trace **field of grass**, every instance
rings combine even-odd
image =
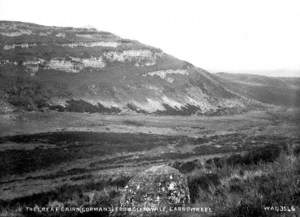
[[[271,111],[232,116],[214,117],[198,117],[123,115],[118,116],[89,114],[63,113],[26,113],[21,115],[1,116],[0,128],[3,129],[0,140],[0,216],[110,216],[109,212],[67,213],[42,213],[25,211],[24,207],[46,206],[53,207],[79,207],[118,206],[123,188],[131,177],[153,165],[166,164],[176,168],[187,176],[191,197],[191,207],[210,207],[214,213],[202,213],[201,216],[231,217],[278,216],[291,216],[300,212],[300,154],[299,120],[295,113]],[[292,212],[265,210],[269,207],[282,207],[296,210]],[[192,213],[170,213],[165,216],[200,216]],[[114,213],[113,216],[124,216],[126,213]]]

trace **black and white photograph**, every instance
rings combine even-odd
[[[0,217],[225,217],[300,217],[300,1],[294,0],[0,0]]]

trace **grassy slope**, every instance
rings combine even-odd
[[[299,84],[300,80],[299,78],[275,78],[257,75],[243,74],[217,73],[217,75],[220,79],[220,81],[230,89],[237,93],[239,93],[250,98],[252,98],[265,103],[278,105],[283,106],[300,106],[300,88]]]

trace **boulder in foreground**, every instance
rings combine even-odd
[[[183,206],[184,204],[189,203],[190,199],[189,191],[187,182],[187,178],[176,169],[169,166],[163,165],[154,166],[138,174],[130,180],[125,188],[122,200],[121,201],[121,206],[124,207],[140,208],[163,209],[167,207]]]

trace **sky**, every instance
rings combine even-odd
[[[212,72],[252,73],[273,76],[300,76],[300,0],[294,0],[82,0],[0,0],[0,20],[9,20],[31,22],[46,25],[84,27],[94,27],[99,30],[108,31],[125,38],[137,40],[145,44],[160,48],[169,54],[192,63],[197,66]]]

